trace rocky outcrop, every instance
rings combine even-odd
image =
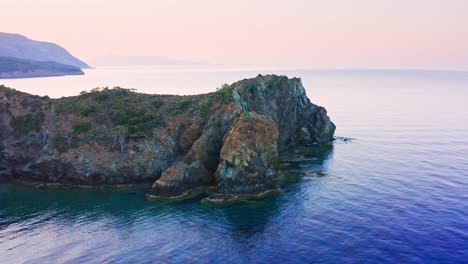
[[[220,193],[256,193],[275,188],[275,183],[276,175],[274,167],[278,159],[278,147],[279,133],[274,121],[271,117],[261,115],[254,112],[249,112],[241,115],[227,136],[220,153],[220,162],[216,172],[216,176]]]
[[[334,132],[335,127],[328,117],[324,108],[311,103],[306,94],[300,79],[296,78],[290,79],[282,77],[261,76],[254,79],[242,81],[233,85],[233,92],[234,98],[242,108],[243,112],[256,112],[263,115],[272,117],[276,124],[280,133],[279,144],[279,150],[281,151],[298,144],[321,143],[329,141]],[[308,133],[309,137],[305,136],[297,131],[302,131]]]
[[[313,104],[309,100],[301,83],[300,79],[274,76],[258,76],[257,78],[245,80],[235,83],[219,92],[226,95],[233,101],[216,114],[215,118],[220,117],[218,126],[214,125],[211,119],[208,123],[200,137],[192,146],[183,160],[186,164],[199,160],[214,173],[214,178],[211,182],[216,184],[218,192],[222,194],[239,194],[260,193],[276,188],[277,176],[275,172],[275,165],[280,151],[285,150],[293,146],[329,142],[333,137],[335,126],[330,120],[324,108]],[[170,193],[174,186],[165,188],[165,181],[163,177],[155,183],[153,193],[160,196]],[[189,189],[194,187],[193,181],[190,185],[179,182],[178,195]],[[183,169],[178,171],[179,179],[188,173]],[[207,184],[200,182],[196,186],[202,186]],[[167,170],[172,172],[172,167]]]
[[[231,195],[260,194],[276,188],[277,176],[274,169],[280,152],[294,146],[322,143],[332,140],[335,127],[328,117],[325,109],[310,102],[299,79],[272,75],[243,80],[220,88],[217,92],[203,95],[191,96],[145,95],[121,88],[94,90],[76,97],[70,97],[56,100],[25,94],[0,86],[0,180],[28,180],[91,185],[154,182],[151,195],[157,197],[179,197],[198,187],[211,186],[221,195]]]

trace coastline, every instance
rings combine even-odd
[[[35,78],[56,77],[67,76],[80,75],[84,75],[85,73],[81,70],[78,72],[73,73],[67,72],[54,72],[39,70],[35,71],[23,72],[0,73],[0,80],[5,79],[18,79]]]

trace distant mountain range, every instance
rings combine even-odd
[[[19,78],[36,77],[55,76],[85,74],[80,69],[91,68],[86,63],[75,57],[66,50],[57,44],[46,42],[35,41],[21,35],[0,32],[0,78]]]
[[[11,57],[36,61],[54,61],[59,63],[77,67],[81,69],[90,68],[86,63],[73,56],[66,50],[57,44],[46,42],[35,41],[21,35],[6,33],[0,33],[0,56]]]
[[[163,56],[139,56],[117,55],[109,55],[104,57],[98,58],[92,61],[92,65],[109,66],[138,66],[161,65],[205,65],[210,63],[188,61],[175,59]]]
[[[70,54],[67,50],[57,44],[32,40],[24,36],[18,34],[4,33],[0,32],[0,79],[11,78],[19,78],[40,77],[53,76],[74,75],[85,74],[81,69],[91,68],[88,64]],[[180,60],[162,56],[137,56],[115,55],[110,55],[93,60],[92,65],[109,66],[147,66],[151,65],[162,66],[199,65],[211,65],[210,63],[202,62]]]

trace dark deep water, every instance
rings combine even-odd
[[[468,72],[396,71],[279,71],[290,76],[301,76],[309,96],[313,101],[325,106],[338,128],[337,136],[353,138],[349,141],[338,140],[333,145],[293,150],[282,158],[281,171],[289,179],[285,184],[285,191],[278,196],[255,203],[225,207],[202,206],[197,200],[174,204],[144,201],[144,189],[117,190],[113,189],[93,190],[50,190],[5,184],[0,186],[0,263],[52,263],[56,262],[89,263],[105,262],[118,263],[144,263],[157,262],[180,263],[420,263],[468,263]],[[256,76],[253,72],[222,72],[216,78],[230,79]],[[317,176],[316,171],[323,171],[326,176]],[[208,73],[198,73],[208,78]]]

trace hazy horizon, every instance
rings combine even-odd
[[[390,2],[365,0],[353,1],[307,1],[303,0],[283,1],[247,1],[225,2],[205,0],[195,2],[185,1],[155,1],[143,0],[130,2],[105,0],[97,2],[89,0],[75,1],[46,0],[42,1],[20,0],[1,2],[2,15],[0,19],[2,32],[21,34],[33,40],[53,42],[62,46],[79,58],[89,62],[110,55],[139,56],[161,56],[176,60],[204,62],[215,64],[242,64],[305,67],[321,69],[420,69],[447,70],[468,70],[468,18],[465,14],[468,10],[468,2],[459,0],[442,1],[438,0],[417,0],[409,2],[400,0]]]

